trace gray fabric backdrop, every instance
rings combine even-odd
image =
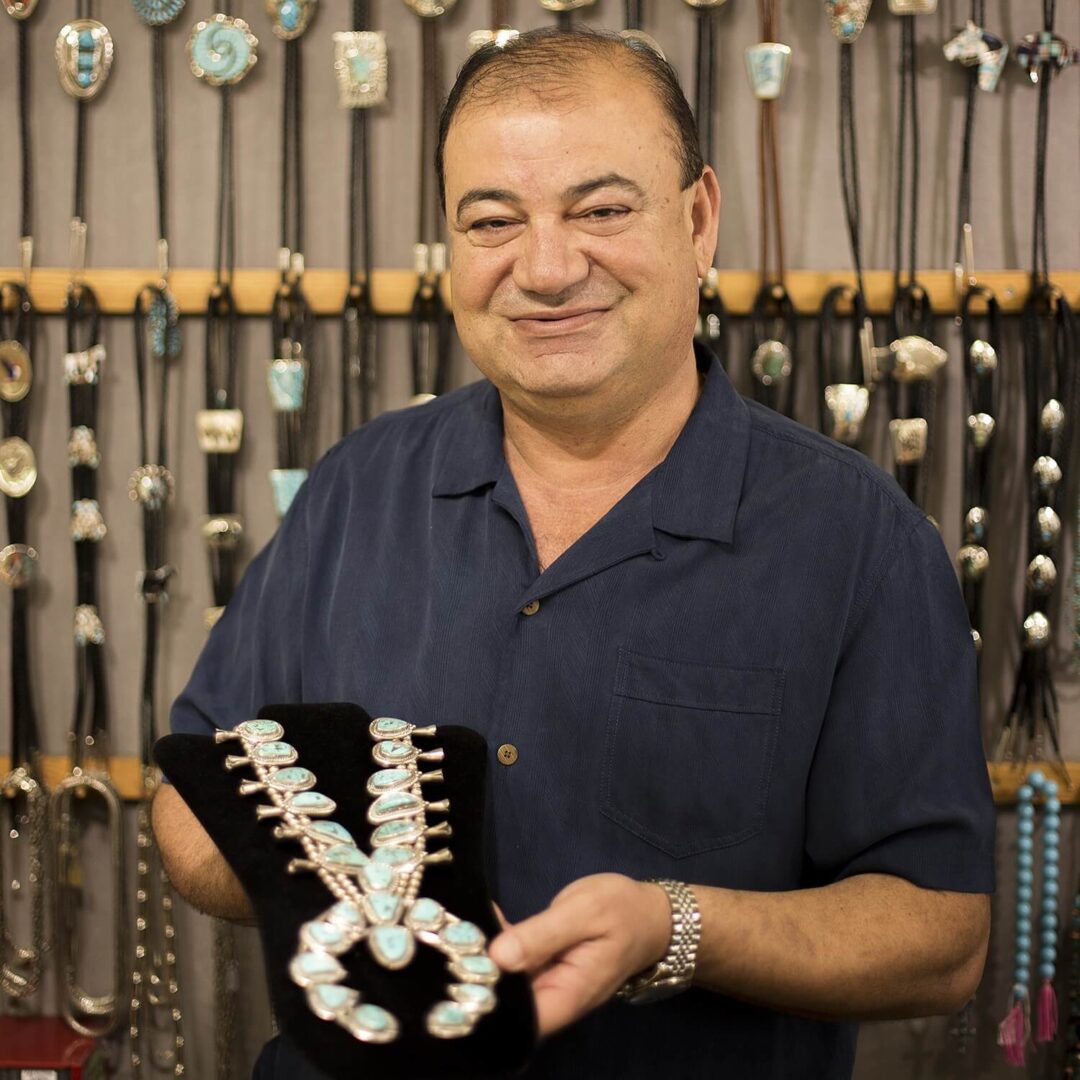
[[[148,35],[124,0],[98,0],[97,11],[113,31],[118,51],[109,86],[91,110],[87,196],[91,266],[151,266],[155,262]],[[782,112],[784,198],[791,268],[845,268],[849,262],[837,179],[836,47],[818,2],[782,0],[782,35],[796,53]],[[46,751],[62,752],[74,701],[70,623],[75,583],[67,528],[66,397],[61,376],[62,323],[44,319],[33,399],[32,435],[40,470],[30,520],[44,575],[34,590],[31,618],[35,679]],[[116,317],[105,324],[109,358],[101,391],[102,505],[111,530],[101,549],[102,611],[106,622],[116,752],[136,754],[142,615],[132,587],[142,557],[138,512],[126,499],[126,477],[138,461],[131,320]],[[186,350],[176,373],[172,460],[178,491],[171,518],[170,559],[178,568],[162,641],[160,699],[163,711],[182,686],[203,643],[202,610],[208,603],[208,572],[199,530],[204,501],[204,466],[193,436],[193,414],[202,404],[202,324],[185,319]],[[977,265],[987,268],[1026,268],[1030,241],[1036,94],[1011,62],[997,96],[980,96],[974,194]],[[942,1020],[869,1025],[861,1036],[859,1077],[1006,1076],[993,1047],[993,1025],[1005,1010],[1011,967],[1013,815],[1005,813],[999,840],[1002,877],[991,962],[979,998],[978,1052],[954,1060]],[[419,22],[396,0],[373,3],[374,24],[387,30],[391,65],[391,99],[372,119],[376,266],[409,267],[414,217]],[[168,38],[173,265],[209,267],[213,249],[218,96],[187,73],[184,44],[190,24],[214,10],[209,0],[194,0]],[[988,586],[984,714],[988,737],[999,724],[1016,657],[1024,475],[1016,327],[1009,327],[998,451],[993,559]],[[963,0],[942,0],[938,13],[918,20],[923,169],[919,264],[940,269],[951,265],[965,78],[941,57],[940,44],[968,15]],[[337,108],[330,32],[349,27],[348,0],[324,0],[306,43],[307,265],[343,267],[348,117]],[[240,0],[231,10],[248,18],[262,42],[261,61],[235,95],[241,266],[273,266],[276,257],[281,49],[257,0]],[[753,268],[757,255],[756,107],[746,85],[741,50],[757,39],[755,4],[734,0],[720,11],[718,170],[725,198],[718,262],[722,268]],[[898,27],[880,0],[856,52],[866,266],[890,266]],[[45,1],[32,23],[33,131],[36,142],[38,266],[65,266],[72,194],[73,107],[56,82],[52,61],[53,36],[74,5]],[[274,464],[274,439],[263,376],[271,336],[266,319],[250,320],[243,328],[242,396],[247,415],[240,498],[251,556],[275,528],[266,473]],[[1052,266],[1080,268],[1075,182],[1080,164],[1080,72],[1063,73],[1054,93],[1049,184]],[[185,907],[180,912],[182,974],[192,1077],[212,1075],[210,923]],[[942,445],[930,504],[951,550],[959,546],[962,400],[956,329],[943,319],[937,334],[953,353],[941,399]],[[0,264],[14,265],[18,230],[14,29],[5,18],[0,21],[0,144],[7,148],[4,198],[0,203]],[[242,931],[244,1030],[237,1075],[243,1075],[270,1026],[256,938]],[[690,85],[694,51],[694,15],[681,0],[648,0],[647,25]],[[408,398],[407,327],[400,321],[384,324],[380,361],[384,405],[397,407]],[[323,365],[319,446],[336,439],[337,328],[331,319],[319,328],[317,363]],[[1080,757],[1080,683],[1067,675],[1069,609],[1063,605],[1059,652],[1066,755]],[[488,23],[484,0],[462,0],[444,24],[444,70],[451,73],[464,57],[466,33]],[[1037,0],[990,0],[987,22],[1010,42],[1042,25]],[[1063,916],[1078,869],[1070,813],[1063,832]],[[551,20],[534,0],[514,0],[510,19],[522,28]],[[618,0],[601,0],[585,17],[599,25],[621,26]],[[1059,32],[1080,40],[1080,5],[1059,4]],[[746,389],[745,327],[735,326],[735,379]],[[88,944],[88,959],[103,973],[108,960],[108,935],[98,933]],[[798,416],[813,424],[816,412],[807,377]],[[1032,1074],[1052,1076],[1057,1050],[1042,1054]],[[109,918],[92,887],[87,900],[90,918]],[[804,364],[812,361],[813,326],[802,326]],[[7,636],[9,593],[0,592],[0,635]],[[456,382],[476,376],[465,357],[457,356]],[[0,649],[0,684],[7,685],[8,648]],[[88,872],[93,886],[102,868],[92,849]],[[877,438],[874,455],[885,462],[884,438]]]

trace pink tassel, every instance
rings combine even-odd
[[[1037,1042],[1049,1042],[1053,1040],[1057,1032],[1058,1020],[1058,1004],[1055,991],[1051,980],[1045,980],[1039,994],[1037,1038]]]
[[[1009,1065],[1025,1066],[1025,1019],[1022,1001],[1017,1001],[999,1026],[998,1033],[998,1042],[1002,1049],[1005,1060]]]

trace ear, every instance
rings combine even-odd
[[[701,176],[690,190],[692,200],[690,209],[692,233],[691,237],[696,256],[698,277],[704,277],[711,266],[717,243],[721,193],[716,174],[710,166],[706,165]]]

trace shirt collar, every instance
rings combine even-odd
[[[708,539],[728,543],[732,540],[748,454],[750,431],[749,411],[716,358],[707,349],[694,344],[698,369],[706,376],[703,393],[664,462],[653,471],[652,518],[654,527],[675,536]],[[439,464],[432,493],[436,497],[462,495],[498,482],[504,468],[502,408],[497,389],[486,380],[468,398],[464,408],[455,411],[449,442]]]

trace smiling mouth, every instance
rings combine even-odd
[[[511,321],[519,330],[532,336],[547,337],[576,332],[587,328],[597,321],[611,309],[598,308],[564,314],[554,313],[545,313],[532,316],[516,318]]]

